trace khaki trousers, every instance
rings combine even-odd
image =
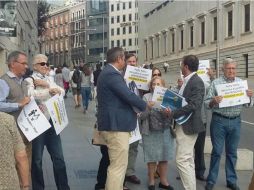
[[[185,190],[196,190],[196,180],[195,173],[194,154],[194,147],[198,134],[192,135],[185,135],[182,129],[182,126],[177,126],[176,129],[176,144],[177,142],[176,151],[176,164]]]
[[[249,185],[249,190],[254,190],[254,172],[251,180],[251,183]]]
[[[107,177],[105,190],[122,190],[123,188],[123,184],[127,167],[128,163],[128,159],[129,141],[130,134],[127,132],[112,132],[102,131],[101,134],[105,141],[108,148],[108,152],[110,161],[110,164],[107,171]]]

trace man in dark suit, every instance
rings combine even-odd
[[[183,96],[188,104],[181,108],[172,111],[168,109],[170,115],[175,119],[180,117],[186,115],[192,114],[186,122],[181,125],[176,125],[176,140],[177,144],[176,155],[176,161],[180,176],[183,183],[184,188],[190,190],[196,190],[195,166],[193,153],[194,145],[197,139],[198,133],[205,131],[204,125],[203,125],[201,117],[201,110],[205,91],[204,84],[202,80],[196,73],[199,65],[199,61],[197,57],[193,55],[189,55],[184,57],[182,61],[181,66],[182,73],[184,77],[184,81],[178,93]]]
[[[100,74],[97,83],[98,115],[98,129],[105,140],[108,148],[108,152],[110,160],[110,164],[108,168],[106,186],[106,190],[123,190],[123,183],[128,162],[129,136],[129,132],[135,130],[137,119],[137,113],[133,109],[134,107],[141,111],[146,110],[147,104],[142,99],[129,90],[122,76],[121,72],[126,66],[123,48],[116,47],[111,49],[107,52],[107,65]]]

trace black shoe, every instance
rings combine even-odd
[[[140,184],[141,182],[139,178],[135,175],[130,175],[132,176],[127,176],[125,177],[125,181],[135,184]]]
[[[213,190],[214,185],[209,183],[207,183],[205,187],[205,190]]]
[[[236,185],[238,184],[227,184],[227,188],[228,188],[232,190],[240,190],[240,188]]]
[[[168,185],[164,185],[161,183],[159,183],[159,188],[165,189],[168,190],[174,190],[174,188],[172,186]]]
[[[105,185],[102,185],[98,183],[95,185],[95,190],[100,190],[105,189]]]
[[[148,190],[155,190],[155,185],[149,185],[148,188]]]
[[[178,176],[177,175],[176,180],[181,180],[181,178],[182,177]]]
[[[197,174],[196,179],[202,181],[206,181],[206,178],[202,175],[203,176],[198,176]]]

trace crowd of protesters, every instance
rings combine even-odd
[[[82,105],[83,113],[87,113],[90,100],[97,99],[97,124],[101,137],[105,140],[105,144],[100,146],[102,156],[99,166],[95,190],[105,189],[110,190],[128,190],[125,181],[138,185],[142,182],[136,174],[136,162],[139,140],[129,145],[129,133],[139,126],[142,137],[144,161],[147,165],[148,181],[148,190],[156,190],[155,181],[158,177],[160,181],[158,187],[162,189],[173,190],[174,188],[168,179],[168,161],[175,159],[179,175],[177,179],[181,180],[185,190],[196,190],[196,180],[206,181],[205,190],[213,190],[218,176],[220,160],[224,144],[226,148],[226,186],[232,190],[239,190],[235,168],[237,157],[237,149],[240,137],[241,115],[242,107],[250,107],[253,103],[252,98],[249,105],[242,105],[220,108],[219,104],[224,97],[217,95],[215,85],[241,81],[236,75],[236,61],[227,57],[223,64],[223,75],[215,80],[213,70],[209,69],[207,73],[210,78],[210,82],[204,82],[197,74],[199,59],[194,55],[184,56],[181,62],[181,69],[182,77],[177,80],[177,84],[170,89],[185,98],[187,105],[173,110],[169,108],[157,108],[152,100],[153,94],[156,86],[165,87],[166,85],[160,69],[155,67],[156,64],[151,63],[149,68],[146,64],[143,68],[152,69],[152,76],[148,91],[141,90],[135,91],[131,86],[136,84],[127,84],[123,77],[126,71],[126,65],[138,67],[136,54],[125,53],[123,48],[111,48],[107,53],[107,65],[102,69],[98,63],[94,72],[88,65],[75,66],[70,70],[66,64],[55,69],[49,66],[47,55],[39,54],[35,55],[31,64],[33,72],[27,72],[28,66],[27,54],[20,51],[14,51],[9,54],[7,59],[8,71],[0,78],[0,119],[1,123],[0,132],[0,147],[2,152],[0,156],[0,190],[8,189],[35,190],[45,190],[43,175],[42,158],[45,145],[50,155],[53,165],[56,185],[58,190],[70,190],[62,147],[61,138],[52,127],[31,142],[27,140],[21,131],[16,125],[17,118],[25,105],[29,104],[31,95],[35,98],[37,104],[52,126],[53,124],[45,104],[48,99],[57,94],[67,98],[69,90],[73,93],[74,105],[77,110]],[[204,152],[207,120],[206,116],[208,108],[212,110],[212,116],[210,130],[213,147],[208,177],[204,176],[205,171]],[[190,113],[189,119],[184,123],[180,125],[175,120]],[[254,94],[249,89],[245,93],[251,98]],[[163,67],[166,74],[169,65],[164,63]],[[253,190],[253,177],[249,189]]]

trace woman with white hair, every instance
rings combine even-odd
[[[42,161],[44,146],[46,146],[49,153],[51,157],[53,164],[55,180],[58,190],[62,189],[69,190],[69,188],[67,176],[65,163],[63,155],[61,140],[60,135],[57,135],[54,129],[53,124],[47,109],[44,103],[53,96],[57,94],[64,95],[64,89],[59,86],[49,78],[48,74],[48,57],[42,54],[36,54],[33,60],[33,67],[34,71],[32,76],[26,79],[28,83],[27,89],[27,93],[29,96],[33,96],[44,114],[48,119],[52,126],[52,127],[32,141],[32,185],[33,189],[39,190],[44,189],[44,185],[42,165]]]

